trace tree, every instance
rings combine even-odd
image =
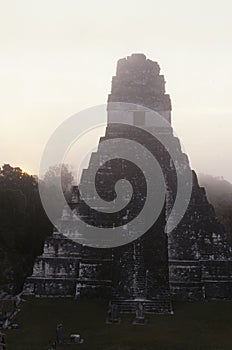
[[[0,262],[1,266],[0,275],[0,285],[15,293],[21,290],[25,277],[30,274],[34,263],[35,257],[41,254],[45,238],[52,232],[52,226],[47,217],[41,203],[38,188],[38,183],[34,177],[24,172],[18,167],[13,167],[6,163],[0,170]]]
[[[73,177],[72,173],[69,169],[68,165],[64,164],[59,164],[61,165],[56,165],[49,167],[48,171],[46,172],[43,180],[46,185],[46,186],[50,187],[55,186],[55,187],[59,185],[59,182],[61,178],[61,184],[65,198],[68,200],[70,197],[71,188],[73,181]]]

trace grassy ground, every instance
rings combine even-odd
[[[69,299],[27,299],[23,305],[22,310],[18,315],[16,320],[21,327],[17,330],[7,330],[7,350],[48,350],[50,340],[55,338],[56,323],[64,323],[64,335],[68,337],[72,333],[80,333],[85,340],[83,345],[74,345],[58,346],[58,350],[74,349],[89,350],[188,350],[232,350],[232,302],[225,301],[202,303],[174,303],[175,315],[152,316],[148,317],[148,324],[144,326],[131,325],[134,315],[123,315],[121,325],[107,325],[105,321],[107,312],[107,303],[103,301],[83,301],[79,302]]]

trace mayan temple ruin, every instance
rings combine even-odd
[[[130,243],[114,248],[92,248],[78,243],[69,237],[63,224],[73,220],[64,209],[60,224],[60,232],[55,232],[45,242],[43,254],[36,259],[32,276],[26,279],[23,294],[39,297],[72,297],[78,299],[84,297],[104,297],[119,307],[121,312],[134,312],[141,302],[146,313],[172,313],[172,299],[193,300],[232,299],[232,270],[231,249],[225,229],[217,220],[214,209],[207,199],[204,188],[199,186],[196,174],[192,171],[193,182],[190,202],[183,218],[174,230],[167,234],[165,229],[167,218],[176,196],[177,184],[175,169],[168,153],[159,141],[141,130],[140,126],[146,126],[149,110],[155,111],[171,124],[171,103],[169,95],[165,93],[165,81],[158,64],[148,59],[142,54],[134,54],[118,61],[116,75],[112,80],[112,88],[108,98],[108,123],[104,136],[100,140],[97,152],[92,154],[88,168],[83,171],[80,184],[85,182],[91,169],[91,164],[97,160],[101,163],[101,142],[119,137],[138,142],[146,147],[158,161],[164,174],[167,190],[164,205],[158,218],[145,234]],[[114,184],[120,179],[127,179],[133,186],[133,200],[125,208],[115,214],[108,214],[89,208],[80,197],[79,186],[73,186],[70,208],[90,225],[101,227],[112,227],[122,225],[127,229],[127,223],[140,212],[146,199],[146,183],[141,172],[136,166],[124,159],[115,159],[102,165],[96,179],[98,191],[106,201],[114,199]],[[169,140],[175,150],[182,165],[190,170],[187,156],[182,152],[179,140],[174,135],[171,127],[158,129],[159,136]],[[130,117],[134,127],[109,122],[118,113]],[[119,108],[127,105],[132,107],[127,111]],[[133,105],[141,107],[133,110]]]

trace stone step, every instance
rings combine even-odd
[[[170,304],[170,299],[160,300],[159,299],[153,300],[140,300],[142,301],[130,299],[132,300],[112,300],[111,304],[115,304],[118,305],[121,313],[135,313],[137,309],[140,302],[142,302],[144,308],[144,312],[147,313],[172,313],[171,302]]]
[[[156,295],[156,297],[151,299],[146,299],[146,297],[143,298],[144,300],[149,302],[152,301],[152,302],[158,300],[156,301],[160,301],[158,302],[165,300],[163,301],[170,300],[170,294],[168,293],[164,293],[160,295]],[[135,299],[129,298],[131,299],[126,299],[116,292],[117,293],[112,293],[113,298],[111,299],[117,301],[121,301],[123,302],[129,300],[131,301],[132,300],[136,301],[136,297],[133,298]]]

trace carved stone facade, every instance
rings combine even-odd
[[[32,276],[28,278],[24,286],[24,294],[39,296],[61,296],[65,297],[102,296],[111,298],[113,304],[119,305],[122,312],[136,311],[138,304],[142,301],[145,312],[162,313],[172,313],[171,297],[183,300],[228,299],[232,297],[232,269],[231,250],[224,227],[218,222],[213,207],[209,204],[204,189],[199,186],[196,174],[193,171],[193,182],[191,199],[187,211],[177,227],[167,236],[165,232],[165,225],[176,195],[177,187],[176,175],[170,157],[161,144],[139,129],[139,125],[146,124],[146,108],[156,111],[171,123],[171,106],[170,97],[165,92],[165,83],[158,64],[148,59],[142,54],[135,54],[118,61],[116,76],[112,80],[112,91],[108,98],[108,102],[116,102],[137,104],[144,107],[144,112],[134,110],[133,115],[135,127],[132,132],[131,127],[108,124],[105,135],[100,141],[98,151],[91,156],[90,163],[98,157],[101,162],[100,146],[102,141],[119,137],[125,138],[139,142],[149,149],[159,162],[163,171],[168,191],[164,207],[158,220],[142,237],[124,246],[112,249],[87,248],[75,243],[64,235],[56,233],[46,241],[43,255],[37,258]],[[105,199],[112,200],[112,186],[119,178],[127,178],[132,184],[137,205],[129,207],[127,212],[121,212],[115,216],[98,215],[87,207],[79,197],[78,187],[74,187],[70,207],[89,222],[99,226],[111,226],[115,223],[125,224],[124,219],[130,220],[141,208],[141,204],[146,196],[146,187],[138,170],[124,160],[115,160],[102,166],[97,178],[96,185]],[[187,156],[182,152],[179,140],[173,136],[172,127],[157,131],[161,136],[168,139],[175,149],[183,166],[189,167]],[[109,107],[108,121],[115,117],[115,111]],[[81,181],[85,181],[89,168],[83,172]],[[131,113],[125,113],[125,118],[131,118]]]
[[[79,244],[77,244],[64,236],[55,232],[52,237],[48,238],[45,243],[42,256],[37,257],[33,270],[33,274],[25,282],[23,291],[24,295],[34,295],[40,297],[77,297],[91,295],[92,297],[101,295],[106,297],[110,297],[112,282],[111,271],[112,257],[110,251],[98,250],[89,248],[85,248]]]

